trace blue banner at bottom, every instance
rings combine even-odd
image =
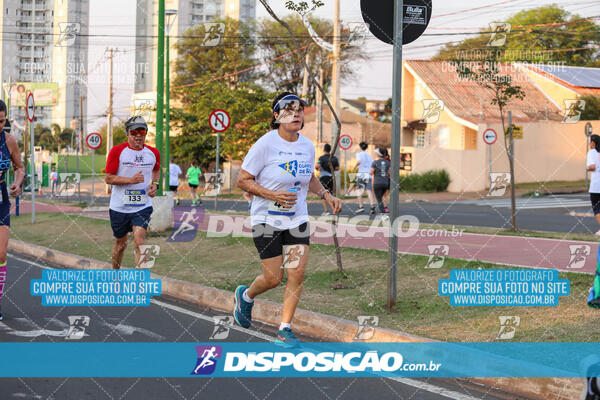
[[[228,343],[224,342],[202,343],[16,343],[0,343],[0,377],[304,377],[564,377],[600,376],[600,343],[303,343],[300,349],[286,349],[272,343]]]

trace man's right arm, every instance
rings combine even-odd
[[[119,176],[112,174],[106,173],[105,180],[106,184],[117,185],[126,185],[135,183],[132,177],[125,177]]]

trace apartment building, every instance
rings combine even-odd
[[[79,0],[0,0],[1,10],[0,23],[2,27],[0,46],[1,77],[4,88],[3,98],[7,99],[10,92],[11,118],[22,124],[25,119],[24,101],[26,92],[32,91],[36,99],[36,122],[48,126],[52,123],[57,123],[62,127],[69,126],[71,120],[80,118],[79,102],[81,97],[85,97],[87,92],[85,81],[87,72],[88,54],[89,2]]]
[[[178,14],[165,18],[165,24],[169,23],[170,27],[169,33],[172,38],[170,47],[171,73],[177,54],[174,46],[177,37],[189,29],[207,22],[227,17],[244,21],[254,19],[256,15],[256,0],[165,0],[165,10],[176,10]],[[156,69],[158,33],[158,0],[137,0],[136,17],[136,53],[135,60],[136,66],[135,93],[156,91]]]

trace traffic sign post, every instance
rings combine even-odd
[[[401,113],[402,85],[402,45],[410,43],[418,38],[426,29],[430,20],[432,12],[432,0],[411,0],[409,4],[405,5],[403,0],[380,2],[369,0],[361,0],[361,10],[364,22],[368,24],[370,31],[379,39],[394,46],[393,56],[392,111],[391,170],[390,204],[391,214],[389,244],[389,267],[387,291],[387,308],[391,311],[396,302],[397,271],[398,257],[398,235],[396,223],[399,212],[399,179],[401,135],[402,128]]]
[[[219,159],[220,157],[220,133],[226,131],[230,125],[231,121],[230,115],[226,111],[221,109],[217,109],[212,112],[209,117],[209,123],[211,127],[217,134],[216,153],[215,176],[215,185],[219,185],[219,188],[215,187],[215,199],[214,206],[216,212],[218,205],[218,194],[220,187]]]
[[[95,155],[96,149],[100,148],[102,144],[102,136],[98,133],[94,132],[87,135],[86,139],[86,143],[88,147],[92,150],[92,190],[91,188],[92,203],[94,202],[95,198],[94,182],[95,178]]]
[[[33,123],[35,116],[35,105],[33,93],[30,92],[27,97],[27,102],[26,109],[27,117],[29,122],[30,148],[30,171],[31,175],[30,186],[31,193],[32,211],[32,224],[35,223],[35,186],[36,182],[35,175],[35,163],[34,138]]]
[[[353,142],[351,137],[347,135],[341,135],[339,141],[339,146],[343,151],[344,149],[344,173],[345,177],[344,181],[345,183],[344,188],[345,186],[344,194],[347,195],[348,191],[348,184],[347,161],[347,152],[351,147]]]
[[[490,181],[490,189],[492,184],[491,180],[492,166],[492,145],[496,143],[497,139],[497,134],[495,130],[488,128],[483,133],[483,139],[484,143],[488,145],[488,174]]]

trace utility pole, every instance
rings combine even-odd
[[[316,94],[317,120],[317,141],[320,145],[323,141],[323,97],[321,91],[317,89]],[[324,72],[322,67],[320,67],[319,72],[319,83],[320,87],[323,87],[323,83],[324,79],[323,76]]]
[[[161,164],[159,182],[157,194],[159,196],[163,196],[163,160],[164,150],[163,146],[164,110],[164,80],[165,64],[164,60],[165,44],[165,0],[158,0],[158,38],[157,65],[156,108],[156,137],[155,144],[161,157],[160,164]]]
[[[107,122],[107,134],[106,147],[107,145],[106,158],[113,146],[113,133],[112,129],[113,105],[113,48],[108,49],[109,55],[109,91],[108,95]],[[106,183],[105,189],[105,193],[108,194],[110,193],[110,185]]]
[[[83,154],[83,149],[82,144],[85,133],[84,129],[83,108],[83,102],[85,99],[85,97],[80,97],[79,105],[80,111],[79,136],[79,140],[77,144],[78,148],[77,165],[77,170],[79,173],[79,154]],[[81,201],[80,184],[81,176],[78,183],[78,201]],[[93,192],[92,195],[93,198]]]
[[[340,53],[341,26],[340,19],[340,0],[335,0],[334,5],[334,19],[333,44],[334,48],[332,64],[332,104],[336,113],[342,121],[341,109],[340,88],[340,81],[341,65],[339,61]],[[331,122],[331,145],[334,146],[334,143],[339,134],[337,125],[335,120],[332,115]],[[340,177],[337,173],[335,187],[337,192],[339,187]],[[336,152],[339,154],[339,147]],[[337,154],[332,154],[333,156]]]
[[[308,88],[309,72],[307,68],[305,66],[303,76],[302,97],[305,101],[308,93]],[[310,47],[307,50],[305,57],[306,65],[309,65],[310,57],[309,51]]]

